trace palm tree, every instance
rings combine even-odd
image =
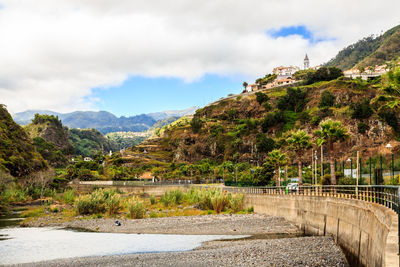
[[[243,86],[245,91],[247,87],[248,85],[248,83],[247,82],[243,82]]]
[[[306,133],[306,132],[302,130],[299,130],[295,132],[292,132],[288,138],[286,140],[289,145],[290,148],[297,154],[298,162],[298,166],[299,184],[302,184],[302,177],[303,179],[302,170],[302,158],[306,150],[311,147],[311,136]]]
[[[280,150],[276,149],[274,149],[274,150],[268,153],[268,157],[267,160],[270,164],[274,166],[275,170],[275,172],[276,186],[280,186],[279,175],[279,168],[282,166],[287,164],[287,158],[285,153],[281,153]]]
[[[323,144],[327,144],[328,149],[330,166],[331,172],[331,184],[336,186],[336,182],[335,167],[333,153],[334,143],[343,141],[349,137],[348,133],[348,129],[344,127],[340,121],[334,121],[329,119],[320,123],[320,130],[315,131],[315,134],[319,137],[317,141],[319,146]]]

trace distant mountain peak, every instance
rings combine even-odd
[[[151,127],[159,120],[165,120],[166,118],[175,117],[179,118],[186,115],[194,114],[196,107],[191,107],[183,110],[171,110],[147,114],[143,114],[127,117],[124,116],[118,117],[107,111],[76,111],[68,113],[60,113],[48,110],[29,110],[13,114],[13,117],[16,122],[21,125],[26,125],[30,123],[36,113],[50,115],[58,116],[64,125],[70,128],[81,128],[79,129],[93,128],[98,130],[104,134],[111,132],[122,131],[128,131],[139,132],[148,130]]]

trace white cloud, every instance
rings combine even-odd
[[[0,43],[0,103],[4,103],[14,112],[32,108],[50,109],[58,111],[69,111],[75,109],[95,109],[96,99],[91,97],[91,88],[118,85],[131,75],[178,77],[190,81],[208,73],[227,75],[238,74],[253,78],[271,71],[274,66],[290,64],[301,65],[305,51],[309,54],[312,64],[319,64],[327,61],[345,46],[372,33],[378,33],[398,24],[399,1],[391,0],[374,1],[368,0],[338,0],[334,1],[306,0],[271,1],[257,0],[156,0],[138,1],[124,0],[120,1],[106,0],[0,0],[0,35],[3,39]],[[318,37],[336,38],[317,43],[311,43],[297,35],[274,39],[265,34],[269,29],[300,24],[305,25]]]

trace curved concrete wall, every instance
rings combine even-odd
[[[327,235],[331,235],[344,251],[351,266],[399,266],[397,227],[397,217],[396,213],[389,209],[377,204],[364,202],[359,200],[312,196],[280,195],[252,195],[250,194],[245,196],[245,203],[246,207],[254,206],[254,212],[277,216],[281,216],[298,225],[306,234]]]

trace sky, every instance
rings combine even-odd
[[[326,62],[346,46],[372,34],[379,34],[399,24],[400,0],[373,1],[369,0],[268,0],[118,0],[0,0],[0,93],[0,101],[13,113],[31,109],[45,109],[60,112],[69,112],[77,110],[107,110],[119,116],[126,116],[172,109],[183,109],[193,106],[199,107],[229,94],[241,92],[243,81],[250,83],[272,71],[274,66],[289,65],[301,66],[306,52],[312,66]]]

